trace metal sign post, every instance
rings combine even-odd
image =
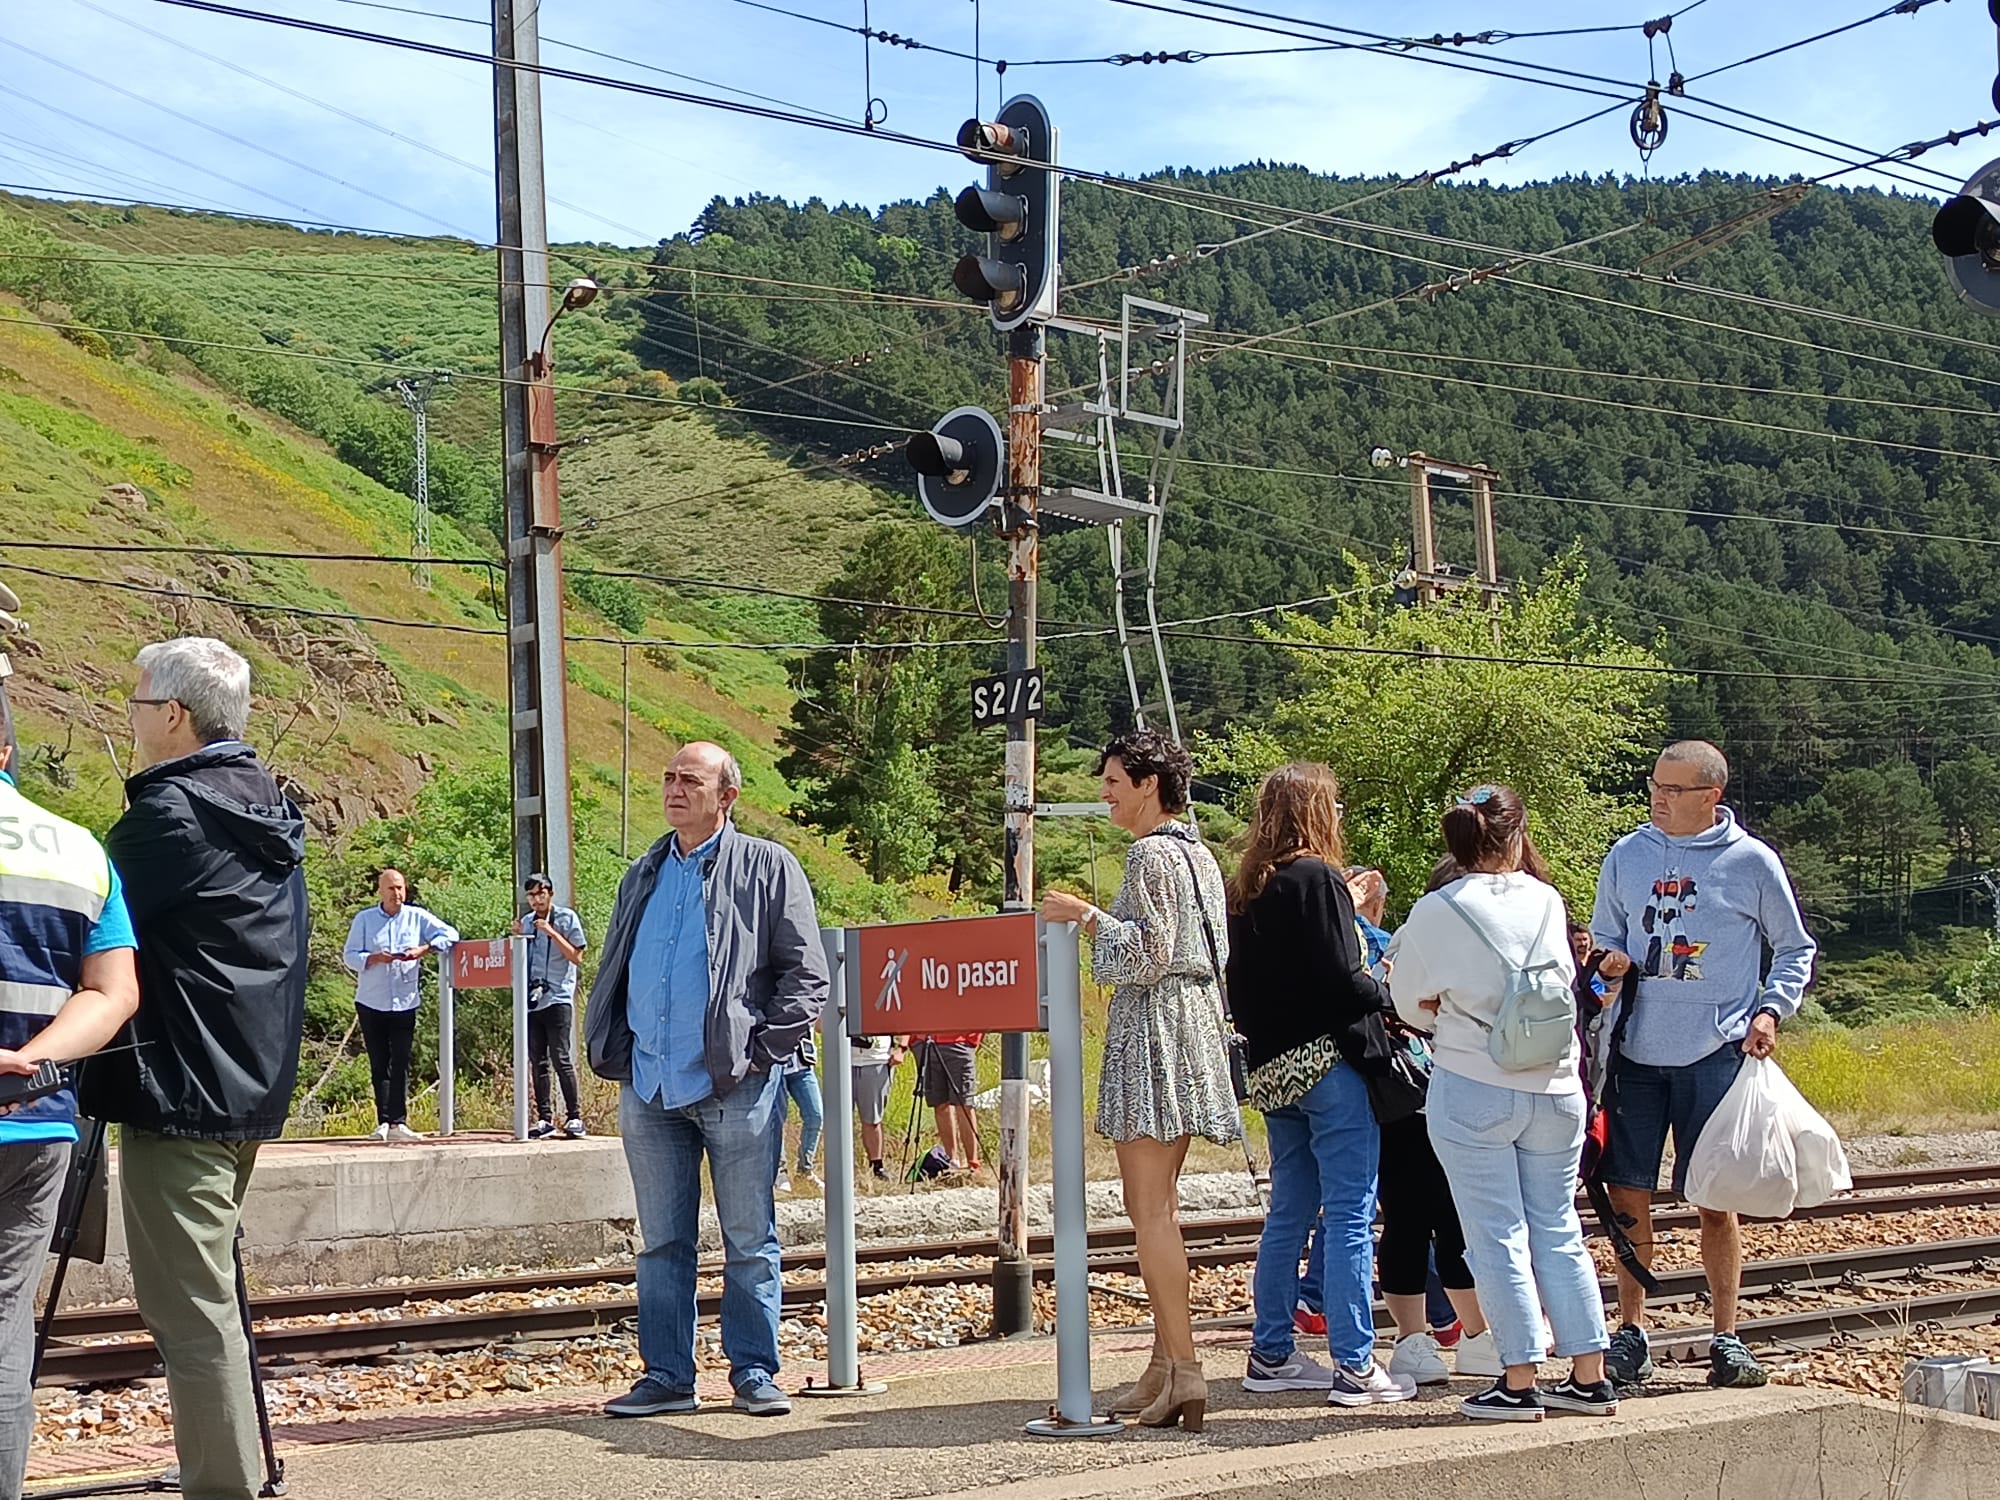
[[[506,940],[510,946],[513,999],[513,1063],[514,1091],[513,1106],[514,1138],[518,1141],[527,1141],[530,1118],[528,1023],[528,947],[526,938],[517,936]]]
[[[847,929],[825,928],[821,933],[831,980],[822,1019],[820,1051],[826,1126],[824,1137],[825,1190],[824,1195],[827,1348],[825,1385],[809,1382],[799,1394],[814,1397],[873,1395],[886,1391],[885,1383],[863,1381],[859,1368],[857,1268],[855,1239],[851,1048],[845,1020],[859,1001],[858,965],[851,961],[855,935]]]
[[[1124,1423],[1093,1413],[1090,1365],[1088,1234],[1084,1129],[1084,1061],[1081,1004],[1079,928],[1065,922],[1041,927],[1042,991],[1049,1048],[1054,1247],[1057,1308],[1058,1400],[1050,1416],[1025,1424],[1028,1435],[1048,1437],[1103,1436],[1121,1431]]]
[[[453,979],[453,962],[448,954],[439,966],[438,1035],[438,1085],[439,1137],[448,1137],[453,1133],[455,1118],[455,987]]]

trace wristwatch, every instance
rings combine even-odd
[[[1752,1022],[1759,1016],[1767,1014],[1771,1016],[1774,1022],[1774,1026],[1781,1026],[1783,1018],[1777,1007],[1769,1005],[1762,1005],[1753,1013]]]

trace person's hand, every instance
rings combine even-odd
[[[1386,981],[1393,972],[1393,962],[1385,956],[1378,963],[1377,967],[1379,972],[1378,977]]]
[[[417,945],[405,951],[400,957],[408,961],[419,961],[429,953],[430,949],[428,945]]]
[[[892,1067],[900,1065],[907,1055],[908,1049],[902,1044],[893,1042],[889,1052],[888,1061]]]
[[[1439,1015],[1441,1009],[1441,999],[1434,997],[1417,1002],[1417,1008],[1433,1016]]]
[[[384,964],[389,964],[397,961],[398,955],[386,952],[374,952],[369,954],[364,967],[372,967]]]
[[[1050,890],[1044,895],[1040,908],[1040,915],[1044,921],[1084,923],[1095,910],[1091,904],[1079,897],[1057,890]]]
[[[7,1049],[0,1049],[0,1074],[31,1075],[36,1071],[37,1065],[22,1058],[17,1052]],[[0,1104],[0,1119],[22,1107],[21,1102]]]
[[[1766,1058],[1772,1055],[1776,1046],[1778,1026],[1775,1016],[1770,1011],[1760,1011],[1753,1019],[1742,1044],[1743,1053],[1753,1058]]]
[[[1597,972],[1606,979],[1617,979],[1626,974],[1632,966],[1632,960],[1625,952],[1615,949],[1603,949]]]
[[[538,917],[535,922],[536,929],[545,936],[553,937],[557,935],[556,930],[549,919]]]

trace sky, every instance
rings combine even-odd
[[[1299,37],[1249,29],[1242,14],[1195,18],[1196,0],[1015,0],[768,0],[789,16],[739,0],[541,0],[544,63],[717,97],[859,122],[871,97],[884,130],[946,142],[975,107],[990,115],[1003,93],[1035,92],[1058,122],[1064,163],[1119,174],[1279,160],[1341,175],[1415,175],[1568,122],[1615,101],[1470,70],[1524,62],[1617,80],[1612,84],[1539,76],[1631,98],[1649,78],[1697,74],[1871,14],[1889,0],[1802,5],[1771,0],[1701,0],[1652,45],[1638,29],[1405,53],[1320,50],[1160,64],[1029,66],[1050,59],[1304,47]],[[144,0],[20,0],[0,8],[0,182],[52,193],[164,201],[390,231],[493,239],[491,68]],[[710,199],[757,193],[873,206],[971,182],[978,171],[957,155],[551,79],[543,85],[551,237],[639,245],[685,230]],[[1859,155],[1717,110],[1724,105],[1880,152],[1994,117],[1995,27],[1977,0],[1934,0],[1923,8],[1689,86],[1706,104],[1669,107],[1669,134],[1650,165],[1662,177],[1707,170],[1815,176]],[[1397,36],[1631,26],[1665,12],[1625,1],[1238,0],[1244,8]],[[243,6],[486,53],[491,16],[474,0],[236,0]],[[1644,170],[1621,103],[1607,115],[1464,175],[1497,183]],[[1926,154],[1921,185],[1942,194],[2000,152],[1996,136]],[[969,55],[962,59],[861,39],[863,13],[874,28]],[[1730,119],[1786,141],[1758,140],[1696,116]],[[1856,171],[1836,181],[1917,190]]]

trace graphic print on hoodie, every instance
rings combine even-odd
[[[1662,1067],[1687,1066],[1728,1044],[1742,1041],[1757,1010],[1769,1007],[1783,1020],[1798,1011],[1818,947],[1805,928],[1778,853],[1740,827],[1728,807],[1718,807],[1715,824],[1690,837],[1670,837],[1648,822],[1612,848],[1600,873],[1591,925],[1594,943],[1629,954],[1641,974],[1635,1006],[1621,1049],[1633,1062]]]

